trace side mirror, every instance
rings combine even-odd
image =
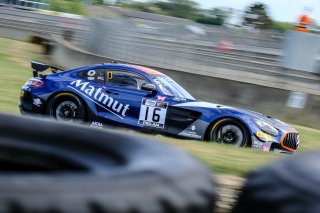
[[[141,90],[149,91],[153,93],[157,91],[156,88],[157,87],[153,84],[142,83],[144,84],[141,85]]]

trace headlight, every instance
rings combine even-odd
[[[278,130],[271,125],[261,120],[253,119],[256,124],[259,128],[261,130],[266,133],[270,134],[274,136],[278,136]]]

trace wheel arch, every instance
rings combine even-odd
[[[89,114],[89,106],[88,104],[82,97],[75,93],[70,91],[59,91],[55,92],[50,95],[45,103],[43,110],[42,114],[43,113],[45,116],[47,109],[48,105],[53,98],[59,95],[61,95],[62,98],[63,96],[63,94],[70,94],[75,96],[83,103],[85,108],[84,107],[85,113],[85,121],[88,120]]]
[[[249,134],[249,141],[248,146],[252,147],[250,146],[252,145],[251,136],[251,132],[249,127],[247,123],[242,119],[237,117],[227,116],[224,116],[217,118],[210,123],[207,128],[205,132],[204,139],[204,140],[209,141],[209,136],[211,128],[218,124],[219,122],[220,121],[224,119],[232,119],[240,123],[245,127]]]

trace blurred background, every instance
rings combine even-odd
[[[32,59],[66,68],[113,61],[143,65],[157,69],[170,76],[189,91],[196,98],[206,101],[241,107],[260,112],[293,124],[300,132],[301,143],[300,152],[319,148],[320,129],[320,78],[319,57],[320,39],[318,22],[320,18],[318,1],[275,1],[227,0],[221,1],[163,0],[138,1],[121,0],[0,0],[0,112],[19,114],[18,110],[20,87],[33,75],[28,60]],[[180,147],[198,157],[217,173],[239,176],[245,176],[248,172],[269,161],[283,157],[283,155],[252,150],[245,150],[221,145],[174,139],[156,135],[164,142]]]

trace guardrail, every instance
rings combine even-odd
[[[264,30],[260,31],[236,28],[231,28],[209,25],[203,25],[190,20],[172,17],[165,16],[137,11],[114,7],[109,7],[104,10],[110,10],[123,16],[131,19],[132,24],[136,25],[137,30],[146,34],[151,34],[160,38],[177,37],[191,33],[190,26],[200,29],[199,37],[194,39],[199,41],[210,42],[218,42],[222,40],[227,40],[237,44],[250,45],[259,47],[280,49],[283,35],[279,31],[273,30]],[[206,34],[202,34],[204,30]]]
[[[57,16],[22,10],[6,7],[0,7],[0,27],[4,28],[8,28],[17,30],[21,30],[30,33],[25,33],[26,35],[31,34],[29,35],[35,34],[39,35],[45,38],[51,38],[51,35],[63,35],[67,31],[74,31],[74,40],[80,42],[84,42],[87,38],[87,32],[89,28],[88,22],[86,19],[66,17],[62,16]]]
[[[84,48],[91,52],[124,61],[128,61],[139,64],[144,64],[150,66],[161,67],[169,69],[181,70],[195,73],[199,73],[199,69],[209,70],[214,73],[219,68],[237,71],[243,71],[245,76],[247,73],[260,74],[263,76],[286,77],[293,79],[299,82],[308,82],[312,83],[317,82],[319,78],[309,73],[303,73],[296,71],[284,69],[278,65],[278,59],[281,55],[280,50],[268,49],[261,49],[242,46],[242,48],[232,49],[227,53],[221,53],[217,48],[217,44],[212,42],[206,45],[188,41],[166,40],[144,34],[133,30],[131,26],[126,27],[127,33],[123,33],[123,28],[118,26],[126,26],[126,23],[122,24],[100,20],[93,20],[93,26],[92,33]],[[227,75],[223,78],[229,78]]]

